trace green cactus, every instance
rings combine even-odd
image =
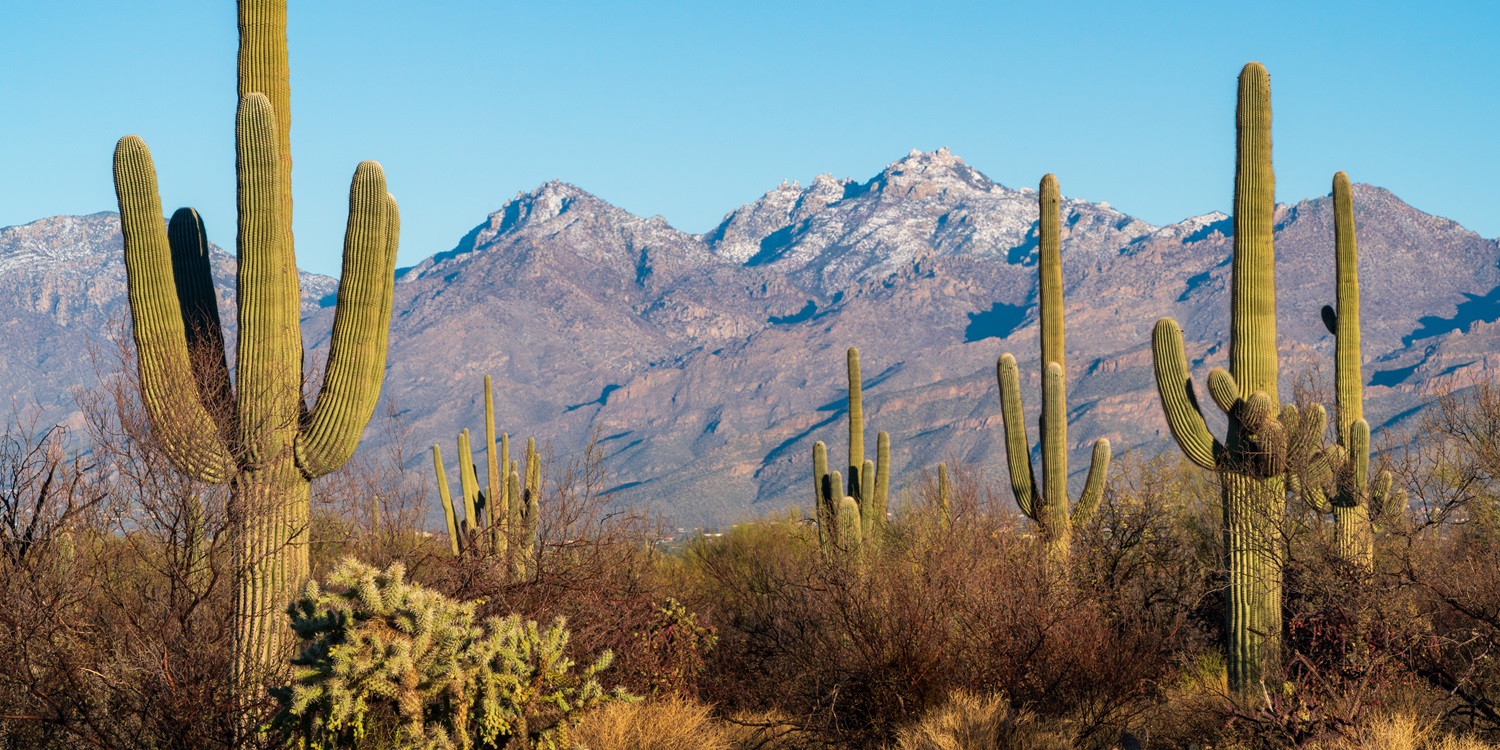
[[[858,348],[850,347],[846,352],[848,383],[848,483],[847,494],[859,501],[863,501],[861,473],[864,465],[864,421],[862,403],[862,380]]]
[[[889,490],[890,454],[890,440],[888,432],[882,431],[877,434],[877,456],[875,464],[873,497],[868,507],[870,511],[863,513],[867,536],[883,528],[887,519]]]
[[[155,436],[179,470],[210,483],[232,482],[238,514],[235,553],[237,574],[235,684],[253,691],[266,675],[282,670],[290,652],[290,633],[278,623],[284,607],[308,576],[309,481],[338,469],[353,453],[378,399],[385,363],[400,217],[379,163],[362,162],[354,173],[336,314],[322,386],[310,413],[302,398],[301,298],[293,248],[285,0],[239,0],[240,42],[236,144],[238,184],[238,333],[235,382],[232,386],[223,356],[223,337],[208,269],[206,233],[196,212],[180,209],[165,226],[154,166],[145,142],[133,135],[121,138],[114,153],[114,178],[124,237],[128,289],[143,400]]]
[[[1172,318],[1159,319],[1153,331],[1153,356],[1158,387],[1169,429],[1186,455],[1194,462],[1221,475],[1226,563],[1229,579],[1226,594],[1226,642],[1230,687],[1242,695],[1278,677],[1282,626],[1282,554],[1285,507],[1288,457],[1305,457],[1309,465],[1326,464],[1328,458],[1314,449],[1327,419],[1323,407],[1315,405],[1303,416],[1293,405],[1279,406],[1274,273],[1274,179],[1271,156],[1270,78],[1262,65],[1250,62],[1240,74],[1237,110],[1237,151],[1231,303],[1230,371],[1215,368],[1208,377],[1208,389],[1215,403],[1228,414],[1228,433],[1222,442],[1209,433],[1191,383],[1181,330]]]
[[[834,493],[830,484],[832,480],[829,472],[826,444],[818,440],[813,447],[815,517],[817,521],[820,540],[825,547],[831,545],[836,535],[833,531],[834,527],[836,506],[832,499]]]
[[[433,459],[440,499],[443,506],[451,550],[456,558],[463,553],[464,548],[461,522],[458,518],[451,494],[442,457],[440,446],[434,445],[432,449]]]
[[[293,632],[303,642],[291,683],[272,691],[281,708],[272,723],[297,738],[296,746],[313,750],[367,747],[400,748],[452,748],[573,747],[570,731],[583,711],[604,701],[634,699],[618,688],[606,692],[598,677],[613,661],[609,651],[584,668],[566,657],[569,634],[561,617],[545,630],[514,615],[477,622],[474,603],[459,602],[404,580],[404,569],[398,562],[382,572],[347,558],[330,575],[325,588],[309,581],[302,596],[288,608]]]
[[[942,529],[950,528],[952,519],[951,510],[950,486],[946,463],[939,463],[937,470],[938,502],[939,522]]]
[[[844,497],[852,498],[859,511],[859,534],[863,540],[874,540],[879,529],[885,528],[885,516],[891,490],[891,437],[883,432],[877,433],[873,460],[864,459],[864,401],[859,373],[859,349],[850,346],[846,358],[849,374],[849,481],[846,485],[839,471],[828,472],[828,446],[820,441],[813,444],[813,505],[817,519],[817,537],[827,547],[839,539],[838,514]]]
[[[1055,177],[1047,173],[1039,185],[1039,261],[1038,266],[1043,404],[1041,416],[1043,485],[1038,495],[1023,411],[1016,360],[1009,352],[1002,355],[997,363],[997,378],[1001,400],[1008,466],[1014,495],[1021,511],[1043,528],[1052,560],[1065,560],[1071,545],[1072,527],[1086,522],[1101,498],[1111,455],[1110,442],[1102,437],[1095,442],[1084,490],[1070,512],[1068,494],[1068,449],[1062,272],[1060,256],[1061,237],[1059,188]]]
[[[859,511],[861,535],[864,540],[874,540],[879,530],[884,528],[888,509],[890,458],[890,437],[885,431],[877,434],[876,461],[866,460],[864,448],[864,424],[859,350],[851,346],[847,351],[849,442],[847,486],[840,472],[829,473],[826,445],[820,441],[814,444],[814,488],[815,516],[818,522],[820,538],[826,546],[834,543],[840,537],[837,528],[839,509],[844,497],[853,498]]]
[[[837,515],[838,541],[841,552],[852,555],[859,555],[863,546],[862,520],[858,503],[853,497],[845,496],[838,502]]]
[[[458,517],[458,508],[451,497],[439,446],[433,446],[435,472],[450,536],[450,546],[455,556],[471,551],[492,554],[501,559],[510,558],[509,570],[515,580],[524,580],[534,574],[542,477],[541,459],[534,438],[528,439],[524,484],[517,465],[510,459],[509,433],[500,433],[497,448],[492,381],[486,374],[484,408],[488,489],[480,492],[469,432],[466,428],[458,436],[463,518]],[[489,549],[474,546],[475,540],[483,540]]]
[[[1334,514],[1336,553],[1345,561],[1365,569],[1374,567],[1372,515],[1396,512],[1406,504],[1404,491],[1391,491],[1392,476],[1384,470],[1372,484],[1369,479],[1370,429],[1363,415],[1363,381],[1359,310],[1358,251],[1351,188],[1348,176],[1340,170],[1332,180],[1336,258],[1336,308],[1327,305],[1322,309],[1323,321],[1336,340],[1335,370],[1338,426],[1338,448],[1331,451],[1330,487],[1309,479],[1304,495],[1320,510]]]

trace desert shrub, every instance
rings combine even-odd
[[[961,689],[998,693],[1083,746],[1101,746],[1148,707],[1153,685],[1173,668],[1173,648],[1205,639],[1187,636],[1193,599],[1204,587],[1191,545],[1175,537],[1138,539],[1133,554],[1179,560],[1178,568],[1165,573],[1148,564],[1115,565],[1106,576],[1102,560],[1078,566],[1099,576],[1049,574],[1044,546],[1010,510],[991,497],[971,471],[961,466],[954,472],[947,515],[936,506],[934,487],[917,487],[905,513],[855,558],[823,554],[814,528],[792,517],[739,525],[722,537],[698,541],[685,554],[694,573],[692,602],[718,629],[721,645],[711,657],[704,694],[731,710],[776,710],[828,741],[864,747],[891,741],[899,728],[917,722]],[[1096,527],[1094,537],[1113,539],[1121,530]],[[1100,590],[1115,589],[1114,605],[1101,603]],[[1139,600],[1149,600],[1156,611],[1143,616]],[[1149,576],[1165,576],[1170,582],[1145,582]]]
[[[608,653],[577,673],[567,655],[568,634],[561,619],[544,631],[514,616],[475,624],[474,604],[458,602],[403,580],[405,572],[398,563],[381,572],[350,559],[337,566],[322,589],[314,581],[290,610],[292,625],[305,644],[294,664],[298,667],[293,683],[274,692],[283,707],[274,724],[290,729],[308,748],[493,748],[570,747],[570,726],[579,712],[604,701],[629,698],[622,691],[606,692],[596,676],[611,663]]]
[[[420,580],[450,596],[478,602],[476,613],[481,617],[515,614],[542,622],[564,617],[572,624],[572,645],[580,655],[591,656],[613,652],[618,676],[625,688],[638,693],[660,692],[664,686],[657,676],[672,674],[677,687],[689,694],[702,657],[694,648],[664,648],[652,631],[661,627],[659,608],[673,593],[658,573],[666,556],[656,548],[663,535],[661,522],[643,511],[615,506],[605,491],[610,481],[603,468],[603,453],[593,441],[580,454],[560,460],[547,445],[541,448],[543,485],[534,574],[523,578],[515,578],[503,558],[480,545],[456,559],[445,551],[428,559]]]
[[[669,698],[630,703],[616,702],[591,711],[582,718],[573,736],[578,743],[589,750],[636,750],[643,747],[658,750],[729,750],[731,746],[727,731],[712,715],[712,706],[673,696]]]

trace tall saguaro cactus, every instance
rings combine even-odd
[[[1342,170],[1334,176],[1332,189],[1334,212],[1336,263],[1336,307],[1325,306],[1322,310],[1323,321],[1336,340],[1335,369],[1339,449],[1333,452],[1331,497],[1324,487],[1310,486],[1305,494],[1325,512],[1331,512],[1335,518],[1335,540],[1337,555],[1351,564],[1368,569],[1373,566],[1372,503],[1378,511],[1386,511],[1393,502],[1404,506],[1404,492],[1392,490],[1392,476],[1383,470],[1372,485],[1369,480],[1370,428],[1363,415],[1363,385],[1358,268],[1358,251],[1351,188],[1348,176]]]
[[[858,348],[850,347],[847,351],[849,443],[846,486],[839,471],[829,472],[826,445],[820,441],[814,445],[814,501],[821,539],[825,545],[842,544],[839,540],[843,523],[841,513],[848,514],[841,506],[846,498],[851,498],[857,511],[861,539],[874,541],[886,520],[888,506],[890,461],[890,439],[886,432],[877,433],[876,460],[866,460],[864,446],[864,426],[860,356]]]
[[[237,685],[249,689],[285,666],[291,652],[291,631],[283,622],[285,606],[309,575],[307,540],[309,481],[337,469],[351,456],[376,405],[385,368],[399,217],[379,163],[361,162],[353,177],[336,313],[322,387],[310,412],[304,404],[299,282],[293,248],[285,0],[239,0],[240,35],[236,145],[238,185],[238,333],[235,382],[231,385],[222,347],[223,338],[207,258],[206,233],[196,212],[182,208],[165,225],[153,162],[144,141],[134,135],[121,138],[114,154],[114,177],[125,243],[125,263],[143,400],[156,437],[179,470],[205,481],[233,483],[234,509],[233,545],[237,583],[235,665]]]
[[[1067,558],[1074,523],[1085,523],[1096,508],[1102,494],[1111,455],[1110,442],[1104,438],[1096,440],[1084,489],[1070,513],[1068,493],[1068,451],[1063,299],[1061,261],[1060,194],[1055,176],[1046,174],[1039,185],[1039,295],[1042,367],[1041,456],[1043,486],[1037,490],[1022,406],[1016,360],[1009,352],[1002,355],[997,364],[997,378],[1000,394],[1008,464],[1014,495],[1022,512],[1042,526],[1054,561]]]
[[[1231,303],[1230,371],[1214,368],[1207,383],[1213,401],[1228,414],[1228,432],[1222,442],[1209,433],[1191,382],[1180,326],[1170,318],[1159,319],[1153,332],[1153,356],[1158,387],[1168,425],[1179,446],[1194,463],[1220,474],[1225,524],[1224,533],[1228,588],[1226,592],[1226,643],[1230,687],[1241,695],[1278,674],[1282,613],[1282,525],[1285,514],[1285,473],[1289,449],[1322,432],[1325,416],[1320,405],[1301,416],[1293,405],[1283,409],[1279,403],[1274,280],[1274,179],[1271,154],[1270,76],[1260,63],[1248,63],[1240,73],[1237,111],[1237,151]]]

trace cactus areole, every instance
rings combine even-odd
[[[310,411],[303,400],[303,346],[300,328],[301,297],[293,248],[285,0],[239,0],[240,35],[236,151],[238,186],[238,334],[234,384],[230,381],[202,221],[194,210],[181,209],[165,224],[152,159],[144,141],[134,135],[121,138],[114,154],[114,179],[120,209],[129,297],[143,401],[156,439],[180,471],[207,482],[232,484],[232,543],[236,589],[235,680],[242,690],[257,691],[266,679],[285,670],[293,645],[284,610],[308,577],[309,480],[336,470],[351,456],[376,405],[384,373],[399,227],[398,211],[379,163],[361,162],[353,177],[336,313],[322,386]]]

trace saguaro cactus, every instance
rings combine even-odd
[[[199,216],[190,209],[179,210],[165,226],[153,162],[144,141],[134,135],[121,138],[114,153],[114,177],[124,237],[127,278],[143,401],[156,437],[179,470],[205,481],[233,483],[237,684],[249,689],[285,666],[291,652],[291,632],[283,622],[285,606],[308,576],[307,536],[309,481],[337,469],[352,455],[378,399],[385,363],[400,218],[379,163],[361,162],[353,177],[338,301],[322,387],[310,413],[304,405],[299,283],[293,248],[285,0],[239,0],[240,35],[236,145],[238,185],[238,333],[235,383],[231,386],[222,348],[223,337],[208,267],[206,234]]]
[[[864,448],[864,421],[862,403],[862,378],[860,372],[860,356],[857,347],[847,349],[849,442],[848,459],[848,482],[845,486],[840,472],[829,473],[826,445],[820,441],[814,445],[814,501],[821,539],[826,546],[839,539],[840,507],[845,497],[853,498],[858,512],[862,538],[874,540],[873,534],[885,524],[888,505],[890,461],[890,439],[886,432],[877,433],[876,461],[866,460]]]
[[[1389,472],[1381,472],[1373,484],[1369,482],[1370,428],[1363,415],[1363,381],[1359,310],[1358,251],[1350,182],[1346,174],[1340,170],[1333,178],[1333,191],[1336,262],[1336,308],[1326,305],[1322,310],[1323,321],[1336,340],[1335,369],[1339,449],[1331,451],[1332,489],[1310,483],[1305,495],[1322,510],[1334,514],[1336,548],[1338,555],[1347,562],[1367,569],[1373,566],[1372,503],[1378,511],[1395,510],[1389,505],[1405,506],[1405,495],[1399,490],[1391,491],[1392,478]]]
[[[1222,442],[1209,433],[1191,383],[1181,330],[1172,318],[1159,319],[1153,332],[1153,356],[1159,393],[1172,435],[1192,462],[1220,473],[1225,523],[1225,553],[1229,579],[1226,594],[1226,636],[1230,688],[1241,694],[1278,674],[1282,613],[1282,524],[1285,513],[1285,469],[1289,445],[1304,433],[1321,433],[1325,412],[1315,405],[1305,417],[1279,404],[1274,281],[1274,178],[1272,166],[1269,73],[1258,63],[1249,63],[1240,73],[1237,112],[1237,150],[1231,304],[1230,371],[1214,368],[1207,383],[1214,402],[1228,414],[1228,433]]]
[[[1009,352],[1002,355],[997,364],[997,378],[1001,401],[1009,472],[1014,495],[1022,512],[1042,526],[1053,560],[1067,559],[1074,523],[1085,523],[1096,508],[1102,494],[1111,455],[1111,445],[1105,437],[1096,440],[1084,489],[1070,513],[1068,493],[1068,450],[1063,301],[1061,261],[1060,194],[1055,176],[1046,174],[1039,185],[1039,319],[1041,331],[1042,403],[1041,417],[1043,486],[1037,491],[1023,411],[1016,360]]]
[[[450,536],[450,547],[456,557],[470,550],[482,551],[502,559],[510,556],[510,573],[518,579],[528,576],[534,568],[542,478],[541,458],[534,439],[528,439],[524,470],[510,460],[509,435],[503,432],[496,438],[492,379],[486,374],[484,404],[485,446],[488,480],[487,490],[480,492],[469,431],[464,429],[458,437],[462,506],[454,502],[451,496],[440,447],[433,445],[434,466],[439,492]]]

